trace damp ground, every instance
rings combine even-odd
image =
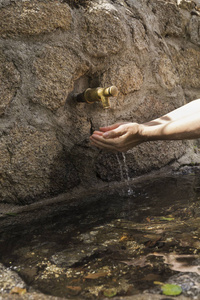
[[[22,297],[27,293],[39,292],[43,294],[61,298],[82,300],[87,299],[136,299],[143,295],[145,299],[171,299],[175,296],[163,296],[163,284],[173,284],[181,288],[181,293],[175,298],[185,297],[191,299],[200,299],[200,168],[187,168],[175,174],[153,177],[140,184],[129,181],[129,185],[118,186],[106,191],[102,190],[85,198],[80,198],[77,205],[64,205],[53,212],[45,220],[21,226],[11,227],[1,235],[0,246],[0,261],[5,272],[12,272],[10,276],[18,275],[23,281],[10,284],[0,281],[2,295],[17,295]],[[13,220],[21,217],[11,213],[8,217]]]

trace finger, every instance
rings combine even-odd
[[[115,147],[114,146],[109,144],[105,144],[98,140],[92,139],[90,139],[92,145],[97,147],[101,149],[112,151],[116,152],[117,151]]]
[[[96,143],[99,142],[97,143],[101,143],[102,147],[104,145],[106,147],[110,147],[108,146],[114,147],[116,148],[118,144],[118,139],[104,139],[102,136],[93,134],[90,138],[90,140]]]
[[[98,141],[95,141],[91,140],[91,145],[101,149],[104,150],[114,153],[123,152],[125,152],[130,149],[127,148],[123,148],[125,147],[119,148],[118,148],[114,146],[110,145],[106,145]]]
[[[103,134],[103,132],[99,131],[95,131],[92,133],[100,136],[104,135]]]
[[[104,132],[109,131],[115,129],[121,125],[123,123],[117,123],[109,126],[101,127],[99,129]]]
[[[120,139],[106,139],[102,136],[97,134],[93,134],[90,138],[90,140],[92,140],[96,142],[98,141],[99,143],[100,141],[102,145],[107,145],[116,146],[118,144],[119,140]]]
[[[94,134],[90,136],[90,141],[94,143],[98,143],[98,142],[102,144],[105,144],[105,143],[105,139],[101,136],[103,135],[92,133]],[[107,144],[108,144],[110,143],[106,143]]]
[[[119,126],[117,129],[105,132],[103,135],[103,137],[107,139],[111,139],[119,137],[125,134],[126,134],[127,130],[122,126]]]
[[[122,140],[122,138],[112,139],[104,139],[103,137],[96,135],[94,135],[90,137],[90,139],[91,143],[97,147],[108,150],[109,149],[113,151],[118,151],[119,148],[124,147],[119,145],[123,145]]]

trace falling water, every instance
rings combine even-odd
[[[126,174],[127,185],[128,187],[128,195],[133,195],[133,191],[132,188],[131,188],[129,183],[130,179],[128,172],[128,167],[126,161],[126,157],[124,152],[122,152],[123,161]]]
[[[121,180],[123,181],[124,180],[123,173],[122,163],[121,162],[118,154],[116,154],[116,157],[119,165]]]
[[[116,157],[119,165],[120,171],[121,181],[126,181],[128,189],[127,192],[129,196],[133,195],[134,192],[133,191],[131,187],[130,186],[130,178],[128,172],[128,166],[127,166],[125,153],[122,153],[123,162],[123,166],[118,154],[116,154]],[[124,178],[123,168],[125,171],[125,176]]]
[[[134,194],[134,193],[131,187],[130,186],[130,178],[128,172],[128,167],[126,161],[126,157],[124,152],[122,152],[122,156],[123,160],[122,163],[118,154],[116,154],[116,156],[118,163],[120,171],[121,181],[126,181],[128,189],[127,192],[127,194],[130,196]],[[110,125],[108,123],[109,118],[108,115],[108,109],[105,109],[103,115],[104,113],[104,117],[105,123],[104,122],[103,126],[106,126]],[[125,176],[124,178],[124,174],[123,169],[125,172]]]
[[[103,120],[105,120],[105,124],[104,122],[103,126],[108,126],[109,124],[108,123],[109,117],[108,113],[108,109],[104,109],[103,112]]]

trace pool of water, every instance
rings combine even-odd
[[[25,227],[14,228],[1,236],[0,245],[0,261],[8,268],[17,272],[27,285],[27,290],[32,289],[38,290],[45,294],[71,299],[102,299],[120,297],[126,297],[143,293],[162,294],[161,287],[163,283],[172,283],[181,286],[183,295],[196,299],[200,299],[200,172],[197,167],[189,171],[166,176],[154,177],[140,184],[133,181],[129,182],[129,186],[118,187],[79,199],[78,204],[64,205],[34,227],[34,223]],[[133,193],[129,196],[130,187]]]

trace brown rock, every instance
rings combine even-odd
[[[131,61],[126,61],[124,62],[122,61],[117,64],[116,64],[106,72],[103,75],[103,83],[106,85],[112,84],[117,86],[119,90],[122,94],[126,95],[135,91],[140,90],[141,87],[143,83],[143,76],[141,71],[137,66],[135,62],[130,60]]]
[[[54,133],[51,132],[39,131],[31,127],[16,127],[1,135],[0,142],[0,197],[2,201],[13,202],[18,202],[25,203],[30,200],[40,196],[44,196],[52,195],[78,184],[79,182],[78,176],[71,162],[67,158],[62,146],[58,141]]]
[[[158,81],[166,88],[170,90],[174,88],[179,82],[179,77],[175,68],[171,60],[167,55],[163,55],[159,61],[157,67],[157,72],[154,72],[158,75],[157,77]]]
[[[157,18],[159,25],[161,35],[166,36],[179,36],[184,35],[185,29],[185,22],[184,18],[181,13],[181,12],[175,4],[171,3],[168,1],[163,1],[158,0],[154,1],[150,1],[152,2],[152,8],[154,13]]]
[[[177,0],[177,3],[180,8],[185,9],[189,11],[190,11],[194,8],[195,8],[196,5],[194,1],[188,0]]]
[[[9,36],[25,35],[29,36],[42,34],[51,32],[57,30],[55,29],[69,30],[71,25],[72,19],[70,9],[68,5],[57,1],[50,2],[40,1],[35,0],[30,2],[17,2],[15,3],[0,9],[0,35],[4,37]]]
[[[116,154],[105,153],[101,153],[98,157],[96,165],[96,171],[98,175],[102,180],[107,181],[114,181],[127,180],[128,176],[132,178],[145,173],[153,169],[158,169],[166,165],[171,161],[173,161],[183,155],[188,145],[181,141],[167,141],[169,142],[162,141],[164,142],[149,143],[143,144],[129,151],[125,156],[125,161],[121,154],[118,154],[118,160]]]
[[[135,19],[131,20],[131,24],[130,22],[133,32],[133,38],[134,46],[135,44],[140,51],[141,51],[145,49],[148,49],[148,38],[146,34],[144,26],[141,22],[142,21],[136,20],[138,19]]]
[[[1,50],[0,51],[0,115],[2,115],[5,111],[9,104],[13,98],[20,84],[20,75],[19,73],[12,62],[7,60],[5,56]]]
[[[82,28],[80,35],[81,35],[84,50],[92,56],[97,57],[103,57],[117,53],[123,49],[125,45],[126,39],[126,34],[125,27],[119,15],[117,10],[114,6],[109,3],[103,5],[96,5],[89,13],[85,15],[85,19],[83,19]]]
[[[33,101],[42,105],[53,111],[59,108],[64,106],[68,93],[73,89],[73,85],[75,80],[80,77],[86,72],[88,68],[85,62],[82,61],[79,56],[69,49],[62,47],[52,47],[46,46],[43,51],[41,55],[36,59],[33,65],[33,72],[35,73],[37,85],[36,92],[32,99]]]
[[[200,24],[200,20],[199,16],[197,16],[193,15],[189,23],[188,29],[191,41],[193,41],[191,42],[197,45],[200,46],[200,30],[199,32]]]
[[[187,48],[181,50],[177,52],[174,51],[173,60],[175,64],[175,66],[178,71],[181,83],[184,88],[189,87],[196,88],[200,88],[200,80],[199,82],[200,74],[200,51],[197,50],[192,48]]]

